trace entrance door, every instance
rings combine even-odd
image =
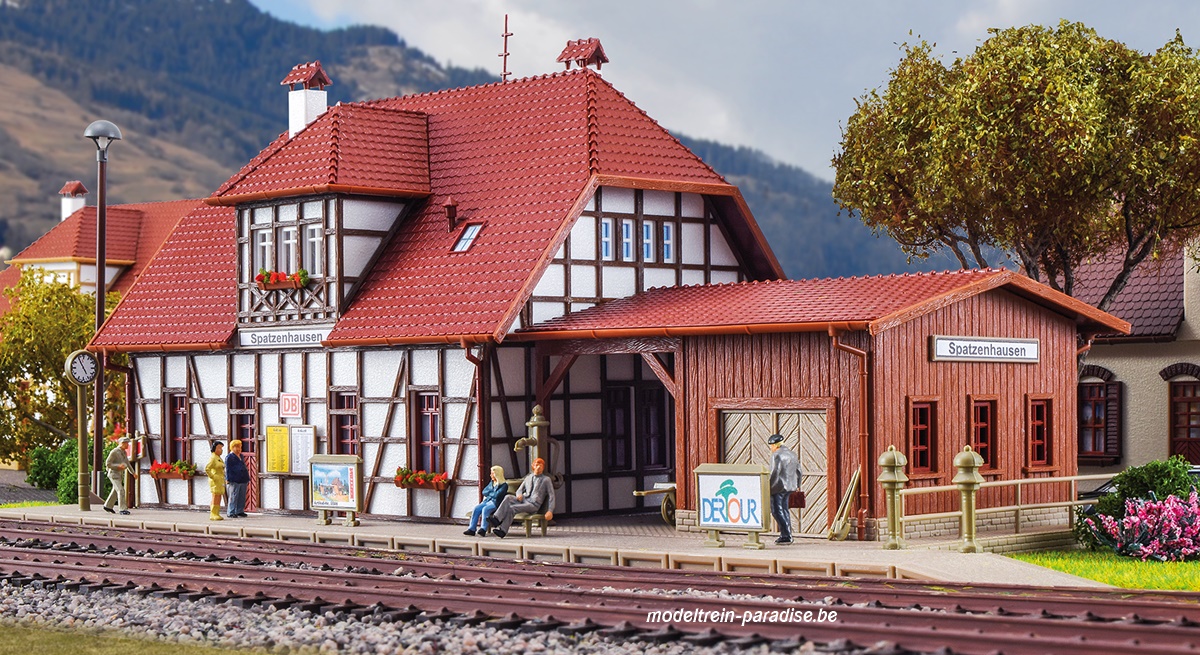
[[[784,437],[784,443],[798,454],[803,472],[802,485],[807,501],[805,510],[792,510],[794,517],[799,515],[799,534],[825,536],[828,526],[828,512],[826,432],[826,411],[763,410],[759,411],[721,411],[721,422],[724,462],[731,464],[760,464],[770,468],[771,453],[766,443],[767,436],[777,433]]]

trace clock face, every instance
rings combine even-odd
[[[94,355],[86,351],[77,351],[71,355],[68,361],[68,371],[72,379],[76,384],[83,385],[91,384],[96,379],[98,368],[98,364]]]

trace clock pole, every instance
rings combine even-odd
[[[87,459],[87,447],[88,443],[86,425],[86,406],[87,394],[83,385],[77,385],[77,418],[78,462],[79,467],[78,478],[78,498],[79,510],[90,511],[90,490],[89,469]]]

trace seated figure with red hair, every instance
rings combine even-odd
[[[545,472],[545,461],[541,458],[536,458],[532,465],[532,472],[522,482],[515,495],[506,496],[489,519],[493,534],[502,539],[507,535],[514,517],[517,513],[543,513],[546,521],[552,520],[555,501],[554,491],[551,479]]]

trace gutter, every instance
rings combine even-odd
[[[431,195],[431,190],[427,187],[423,189],[402,189],[371,187],[337,184],[321,184],[285,189],[281,189],[215,197],[211,196],[203,199],[204,203],[211,206],[232,206],[248,202],[270,200],[285,197],[333,193],[412,198],[422,198]]]
[[[868,512],[867,506],[869,502],[867,468],[869,451],[868,444],[868,423],[867,419],[868,403],[868,369],[867,365],[868,355],[867,351],[852,347],[841,343],[839,337],[840,331],[831,325],[828,330],[833,348],[849,353],[857,357],[859,361],[860,402],[859,413],[859,454],[860,464],[859,509],[857,515],[857,523],[856,536],[860,542],[866,540],[866,520]]]
[[[782,324],[778,323],[713,326],[650,327],[634,328],[614,328],[517,332],[510,335],[510,340],[519,341],[542,341],[580,339],[602,339],[693,336],[724,335],[745,335],[779,333],[845,331],[866,331],[871,324],[866,321],[848,321],[834,322],[819,322]]]
[[[321,346],[328,347],[395,346],[417,344],[453,344],[462,345],[464,349],[471,345],[490,343],[494,340],[492,334],[469,334],[467,335],[435,335],[404,337],[386,337],[335,339],[321,342]]]

